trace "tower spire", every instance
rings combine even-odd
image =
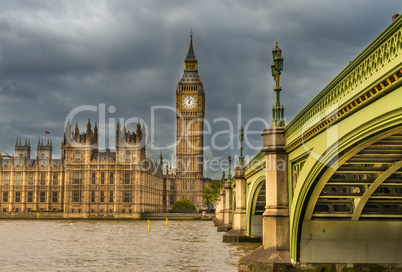
[[[191,28],[190,35],[190,44],[189,48],[188,53],[185,60],[187,62],[191,62],[196,61],[196,57],[194,52],[192,39],[193,37],[193,32]]]
[[[184,73],[179,81],[179,83],[190,84],[197,83],[197,84],[201,83],[200,76],[199,78],[198,71],[198,63],[197,58],[195,55],[193,46],[193,42],[192,37],[193,39],[193,32],[191,28],[190,37],[190,43],[188,52],[184,62]]]

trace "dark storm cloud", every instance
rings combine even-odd
[[[247,124],[252,118],[263,118],[269,122],[271,117],[270,109],[274,103],[273,80],[268,71],[272,60],[271,51],[278,40],[285,60],[281,83],[283,89],[281,100],[285,107],[287,123],[384,29],[391,23],[391,15],[401,11],[399,1],[387,1],[379,5],[377,1],[341,1],[288,1],[79,1],[2,1],[0,19],[0,149],[12,154],[16,137],[30,137],[33,144],[48,129],[55,143],[54,154],[59,157],[64,124],[67,114],[78,106],[103,104],[117,108],[114,114],[107,112],[106,118],[124,118],[139,117],[151,125],[151,106],[173,106],[178,76],[183,70],[183,61],[188,49],[190,28],[194,29],[194,47],[199,63],[199,72],[202,76],[207,99],[206,117],[211,126],[212,134],[230,127],[223,122],[213,122],[218,118],[228,118],[233,124],[233,131],[237,134],[238,126]],[[171,145],[175,138],[175,113],[168,110],[156,111],[155,146]],[[223,134],[215,138],[206,134],[205,144],[211,144],[212,139],[219,148],[233,142],[233,148],[224,150],[208,149],[204,157],[221,159],[238,153],[237,135]],[[85,112],[77,116],[81,130],[85,128],[88,117],[97,122],[97,113]],[[260,134],[249,135],[251,145],[261,146]],[[260,133],[266,126],[257,120],[249,128]],[[253,156],[258,152],[247,146],[244,153]],[[220,173],[207,170],[206,175],[221,177]],[[163,152],[166,157],[175,153],[173,149]],[[241,122],[238,118],[238,104],[241,104]],[[155,156],[159,156],[159,150],[148,150]]]

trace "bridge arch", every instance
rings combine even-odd
[[[299,260],[303,262],[314,262],[315,259],[323,257],[314,248],[319,243],[327,243],[330,235],[342,235],[333,228],[347,230],[347,234],[343,233],[346,238],[332,236],[332,240],[337,237],[345,243],[344,239],[353,239],[354,235],[360,239],[357,243],[356,247],[367,245],[361,235],[366,235],[361,230],[387,226],[380,235],[396,235],[395,239],[401,243],[402,236],[389,227],[389,220],[387,225],[382,224],[376,219],[365,218],[363,224],[359,218],[364,207],[363,202],[350,208],[351,218],[327,218],[323,215],[320,219],[317,212],[314,216],[314,210],[324,188],[334,173],[360,152],[386,138],[402,132],[402,109],[397,107],[392,110],[381,113],[375,118],[367,118],[363,120],[356,120],[359,116],[350,116],[348,121],[340,121],[338,125],[340,130],[338,141],[322,150],[314,149],[314,143],[310,143],[312,150],[319,152],[321,156],[318,160],[310,155],[305,162],[304,166],[299,175],[291,204],[290,224],[291,230],[291,255],[294,260]],[[368,263],[380,260],[384,262],[387,258],[390,263],[395,256],[381,256],[381,246],[377,249],[368,249],[368,253],[350,254],[350,250],[339,245],[325,261],[330,262],[343,262],[348,261],[352,263],[364,260]],[[374,187],[366,196],[356,195],[357,202],[362,200],[366,202],[373,193]],[[350,128],[347,132],[342,130],[342,122],[347,122]],[[402,218],[392,223],[391,227],[401,226]],[[395,164],[389,172],[399,169],[399,165]],[[368,106],[364,110],[375,110]],[[354,127],[350,127],[351,123],[358,124]],[[392,243],[387,246],[396,247]],[[320,137],[327,137],[323,133]],[[376,231],[371,229],[371,234]],[[291,172],[288,179],[291,180]],[[328,230],[332,227],[332,232]],[[353,192],[348,194],[353,195]]]
[[[265,183],[265,176],[261,176],[254,181],[251,185],[249,192],[249,200],[247,204],[247,216],[248,214],[247,223],[247,231],[250,236],[255,237],[262,236],[262,215],[265,210],[266,195],[265,192],[266,188]]]

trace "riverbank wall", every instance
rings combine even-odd
[[[212,220],[215,216],[214,214],[210,214],[192,213],[143,213],[141,219],[158,220],[166,219],[173,220],[199,220],[212,221]]]
[[[84,217],[81,215],[77,214],[77,216],[65,216],[65,214],[61,212],[0,212],[0,219],[31,219],[33,220],[37,219],[60,220],[165,220],[166,218],[169,220],[195,220],[212,221],[214,214],[188,213],[153,213],[131,214],[115,216],[113,215],[89,215]]]

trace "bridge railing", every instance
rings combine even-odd
[[[400,67],[401,62],[396,60],[402,54],[402,16],[400,16],[386,29],[363,51],[329,84],[286,126],[286,132],[287,144],[285,148],[289,151],[300,143],[306,133],[322,122],[328,115],[338,111],[339,108],[349,104],[365,92],[371,87],[375,87],[379,82],[373,82],[371,78],[381,78],[391,70]],[[381,84],[381,88],[386,87]],[[388,79],[384,82],[387,84]],[[327,123],[323,122],[324,126]],[[350,109],[346,107],[346,110]],[[339,117],[335,116],[335,119]]]
[[[265,167],[265,154],[261,151],[259,151],[247,164],[245,167],[245,174],[246,178]]]

